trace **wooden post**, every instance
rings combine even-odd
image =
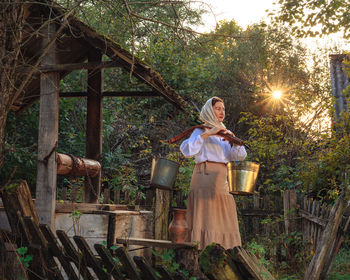
[[[344,192],[338,198],[331,211],[328,222],[324,230],[320,241],[316,249],[316,251],[308,267],[304,276],[304,280],[313,280],[320,279],[320,275],[322,271],[327,271],[326,264],[328,256],[333,253],[329,250],[331,250],[331,246],[333,242],[336,237],[342,218],[346,204],[344,197]]]
[[[102,152],[102,101],[103,79],[103,69],[98,69],[96,70],[88,70],[87,106],[87,114],[86,137],[86,158],[100,161]],[[97,203],[101,190],[101,170],[95,178],[91,178],[86,175],[84,195],[84,202],[93,203]],[[102,53],[93,49],[89,51],[88,58],[89,62],[102,62]]]
[[[283,194],[284,211],[285,225],[285,231],[287,235],[290,235],[290,233],[296,230],[296,224],[295,219],[296,215],[295,211],[296,211],[297,200],[296,199],[296,191],[294,190],[285,190]]]
[[[160,240],[168,240],[168,229],[169,223],[168,223],[170,207],[170,191],[166,190],[158,189],[156,189],[156,197],[155,216],[154,214],[155,220],[155,239]]]
[[[39,124],[38,147],[37,181],[36,186],[36,199],[35,203],[39,218],[40,223],[47,224],[54,230],[55,218],[56,190],[57,168],[55,153],[58,141],[58,115],[59,105],[58,101],[59,95],[59,72],[47,72],[40,75],[40,107]],[[43,29],[42,49],[44,49],[50,41],[54,39],[56,30],[55,23],[48,23]],[[56,65],[56,44],[54,43],[42,60],[41,65]]]

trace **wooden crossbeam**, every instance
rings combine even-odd
[[[161,96],[157,93],[153,91],[107,91],[102,93],[102,97],[159,97]],[[85,92],[61,92],[60,91],[59,96],[63,98],[76,97],[87,97],[87,93]]]
[[[128,239],[121,238],[117,238],[117,243],[125,245],[135,245],[151,247],[167,248],[186,249],[193,249],[197,248],[197,244],[193,242],[175,243],[172,242],[168,240],[157,240],[153,239],[135,238],[126,238]]]
[[[94,62],[73,63],[65,64],[54,64],[42,66],[38,67],[35,71],[36,72],[59,72],[79,70],[96,70],[100,69],[107,68],[121,67],[121,64],[116,60],[112,60],[114,61]],[[31,67],[23,67],[23,68],[19,70],[20,74],[25,74],[29,73],[32,69]]]

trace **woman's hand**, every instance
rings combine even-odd
[[[223,128],[214,127],[210,129],[205,131],[205,132],[201,134],[202,139],[204,140],[208,138],[209,136],[214,135],[215,135],[221,131],[226,132],[224,131],[228,131],[227,130]]]

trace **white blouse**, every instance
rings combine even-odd
[[[205,140],[200,136],[204,132],[202,129],[196,128],[193,132],[190,137],[183,142],[180,147],[181,152],[183,153],[185,157],[195,157],[195,163],[200,163],[206,161],[221,162],[226,163],[230,161],[240,161],[244,160],[247,155],[245,148],[242,146],[230,145],[228,141],[224,141],[224,137],[219,137],[212,135]]]

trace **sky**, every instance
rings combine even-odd
[[[214,29],[216,21],[219,21],[224,19],[228,20],[234,19],[240,26],[245,27],[250,24],[255,23],[267,18],[267,13],[265,12],[267,9],[271,10],[275,7],[273,4],[274,0],[214,0],[202,0],[204,2],[212,7],[213,14],[209,14],[204,17],[205,27],[203,27],[202,31],[208,31]]]
[[[241,26],[244,28],[253,23],[257,23],[264,19],[267,23],[269,22],[267,10],[272,11],[278,6],[272,4],[277,0],[201,0],[210,6],[213,13],[208,14],[203,17],[204,25],[196,30],[200,32],[208,32],[214,29],[216,22],[225,19],[229,22],[232,18]],[[310,38],[302,40],[306,47],[311,50],[315,50],[319,47],[333,48],[336,44],[340,49],[349,51],[348,42],[344,42],[344,41],[339,34],[333,34],[320,39]]]

